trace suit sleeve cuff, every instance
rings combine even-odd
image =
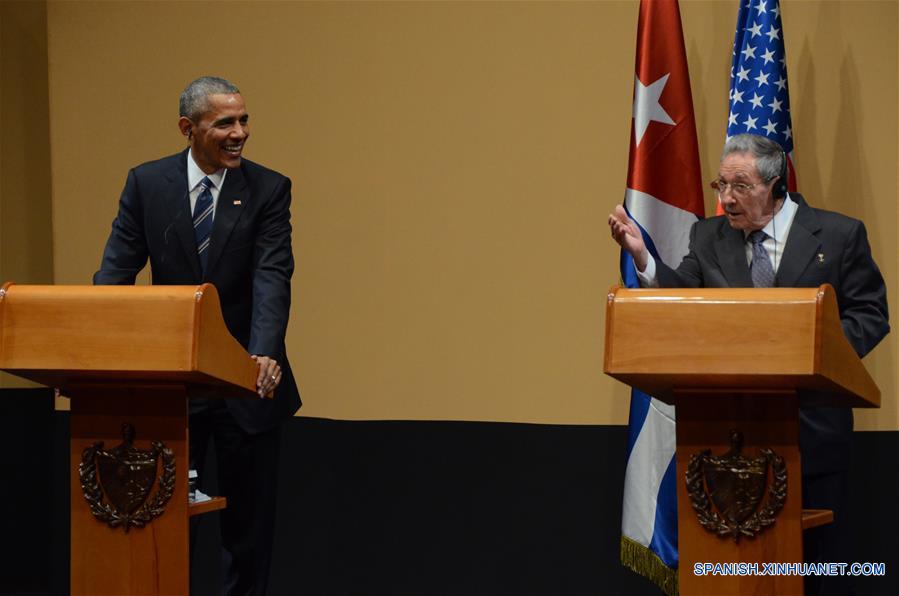
[[[645,288],[655,288],[659,287],[656,272],[656,265],[653,256],[650,254],[644,271],[637,270],[636,273],[641,286]]]

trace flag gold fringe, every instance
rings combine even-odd
[[[624,566],[654,582],[667,596],[678,596],[679,592],[678,587],[677,569],[673,569],[664,564],[660,558],[648,548],[622,535],[620,555],[621,562]]]

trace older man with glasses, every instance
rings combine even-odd
[[[765,137],[743,133],[730,138],[725,144],[717,176],[711,183],[725,214],[696,222],[690,232],[690,250],[676,269],[652,257],[638,227],[619,204],[608,219],[613,239],[633,257],[641,285],[650,287],[816,287],[827,282],[836,289],[843,332],[859,356],[864,357],[889,331],[885,283],[872,255],[863,222],[843,215],[810,207],[800,194],[786,192],[786,157],[779,145]],[[804,508],[834,510],[834,523],[811,530],[805,535],[806,561],[853,562],[852,529],[848,522],[849,473],[853,418],[850,408],[809,408],[800,411],[800,447],[802,458]],[[806,593],[852,593],[848,578],[829,578],[823,582],[808,582]]]

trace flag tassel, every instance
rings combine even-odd
[[[648,548],[622,535],[620,555],[621,563],[626,567],[650,580],[655,584],[668,596],[678,596],[679,592],[678,585],[677,569],[673,569],[665,565],[658,556]]]

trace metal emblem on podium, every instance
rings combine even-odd
[[[709,448],[691,456],[686,472],[686,485],[692,506],[702,527],[722,537],[729,536],[737,543],[742,536],[752,538],[775,522],[776,517],[784,505],[787,493],[787,469],[783,458],[767,448],[760,449],[761,457],[749,458],[742,455],[743,437],[739,431],[731,431],[731,449],[722,456],[713,456]],[[769,483],[769,466],[771,479]]]
[[[175,479],[175,459],[172,452],[160,441],[151,441],[151,449],[144,450],[134,447],[135,429],[131,424],[125,422],[122,426],[123,443],[109,450],[104,450],[102,441],[94,443],[83,451],[79,472],[81,487],[92,514],[100,521],[106,523],[111,527],[122,527],[126,533],[133,527],[143,527],[162,514],[174,491]],[[157,483],[157,469],[161,466],[162,473]],[[154,484],[158,485],[155,492],[151,497]]]

